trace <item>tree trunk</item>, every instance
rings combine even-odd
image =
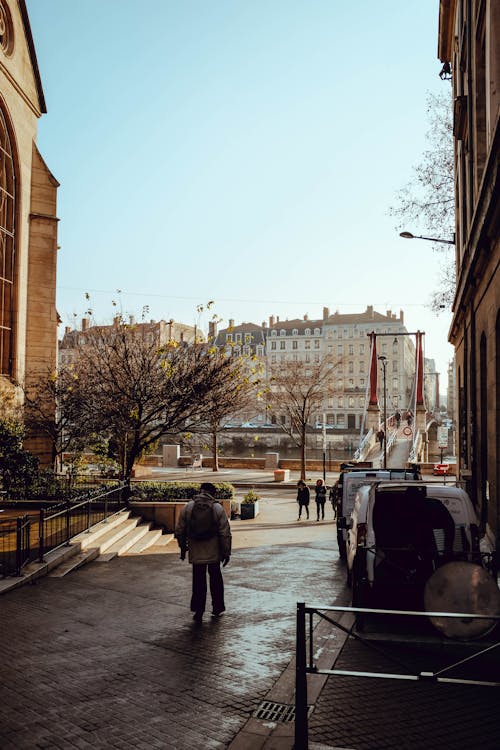
[[[217,431],[214,430],[212,434],[212,444],[213,464],[212,471],[216,473],[219,469],[218,462],[218,438]]]
[[[300,479],[305,482],[306,478],[306,438],[305,431],[302,427],[301,434],[300,459],[301,463],[300,474]]]

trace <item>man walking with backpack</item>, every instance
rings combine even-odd
[[[225,567],[229,561],[231,553],[231,534],[229,522],[222,505],[215,499],[216,489],[213,483],[201,483],[200,493],[192,500],[187,503],[182,510],[174,532],[181,551],[181,560],[184,560],[187,550],[189,561],[192,565],[192,586],[191,609],[195,621],[201,624],[205,608],[207,593],[207,570],[209,578],[212,603],[212,617],[218,617],[225,611],[223,578],[220,563]]]

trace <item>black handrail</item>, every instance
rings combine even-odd
[[[122,483],[112,487],[104,486],[94,495],[90,489],[78,498],[57,503],[49,508],[40,509],[37,516],[27,514],[19,517],[0,519],[0,577],[12,575],[20,576],[25,565],[36,560],[43,562],[46,553],[69,544],[72,537],[89,530],[92,526],[127,507],[128,498],[130,490],[128,484]],[[31,547],[32,529],[38,524],[38,537],[36,546]]]

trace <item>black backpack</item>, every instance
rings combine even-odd
[[[210,539],[217,535],[218,531],[218,525],[215,510],[214,503],[204,499],[200,496],[194,500],[187,526],[187,535],[190,539],[201,541]]]

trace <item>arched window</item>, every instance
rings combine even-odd
[[[0,374],[13,375],[13,323],[14,269],[15,225],[15,185],[12,147],[4,115],[0,108]]]

